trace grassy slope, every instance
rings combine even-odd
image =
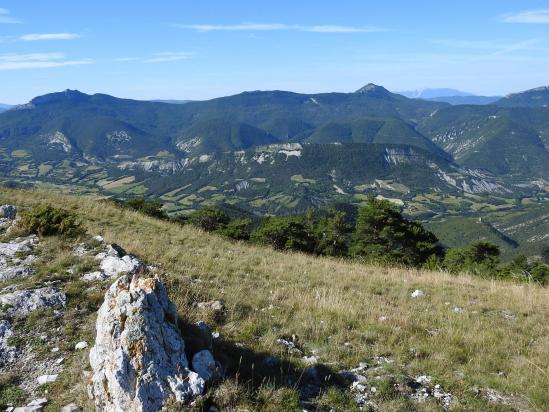
[[[242,343],[252,351],[280,355],[281,351],[275,341],[279,336],[297,334],[306,351],[316,350],[322,363],[337,370],[343,367],[355,367],[359,361],[370,360],[378,354],[395,358],[395,366],[411,376],[423,374],[431,375],[458,398],[461,410],[505,410],[487,404],[473,394],[472,387],[488,387],[525,398],[533,410],[545,410],[549,404],[548,385],[549,356],[547,319],[549,312],[548,290],[534,285],[489,281],[469,277],[400,269],[365,266],[361,264],[296,254],[286,254],[263,248],[228,241],[195,229],[159,221],[128,211],[119,209],[108,203],[42,192],[33,193],[0,189],[0,203],[10,202],[26,208],[44,202],[59,205],[79,212],[91,234],[103,234],[107,241],[117,243],[148,262],[156,264],[172,275],[166,275],[171,296],[183,317],[192,320],[200,319],[191,303],[206,299],[223,299],[227,309],[226,317],[214,326],[228,342]],[[410,299],[410,293],[418,287],[427,293],[423,299]],[[503,314],[508,310],[517,317],[509,320]],[[436,410],[433,405],[426,404],[419,409]],[[464,309],[463,313],[453,313],[456,306]],[[427,331],[440,330],[435,336],[429,336]],[[383,411],[392,409],[389,401]]]

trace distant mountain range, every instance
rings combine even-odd
[[[413,201],[423,193],[443,193],[454,196],[468,194],[510,197],[533,196],[545,187],[549,173],[549,109],[545,107],[549,90],[543,88],[509,96],[486,106],[452,105],[442,102],[407,98],[372,83],[352,93],[301,94],[283,91],[256,91],[205,101],[172,104],[122,99],[103,94],[88,95],[72,89],[37,97],[30,102],[0,114],[0,174],[6,179],[43,182],[85,188],[123,197],[141,194],[162,198],[172,210],[191,209],[200,205],[223,201],[259,212],[286,213],[336,201],[357,201],[370,194]]]
[[[395,92],[409,98],[420,99],[430,99],[443,97],[454,96],[452,97],[458,96],[465,97],[470,96],[474,96],[474,94],[454,89],[448,88],[428,88],[424,89],[420,89],[405,91]]]
[[[454,89],[444,88],[440,88],[436,89],[421,89],[410,91],[396,92],[409,98],[429,100],[432,101],[445,102],[454,105],[482,105],[491,104],[501,99],[501,96],[480,96]]]
[[[156,102],[174,104],[185,104],[191,102],[191,100],[172,100],[174,99],[168,100],[156,99],[154,100],[149,100],[152,102]]]
[[[6,111],[7,110],[11,108],[13,106],[9,105],[0,103],[0,112]]]

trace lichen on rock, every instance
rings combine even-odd
[[[95,345],[90,352],[90,362],[93,372],[89,388],[89,395],[94,401],[97,410],[106,411],[156,411],[161,409],[170,398],[182,402],[188,402],[203,392],[206,382],[196,373],[190,370],[185,351],[185,344],[178,329],[176,308],[169,299],[165,288],[158,278],[141,279],[125,275],[114,282],[107,291],[104,302],[99,310],[96,326],[97,332]]]

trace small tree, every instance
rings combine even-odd
[[[314,230],[316,241],[315,251],[317,254],[331,256],[346,256],[348,252],[349,233],[351,232],[351,227],[346,221],[345,213],[334,209],[331,209],[314,224]]]
[[[374,261],[400,263],[413,266],[421,266],[430,256],[440,254],[440,247],[435,235],[423,228],[420,223],[406,220],[398,210],[388,201],[371,198],[359,210],[354,234],[352,238],[351,255],[358,256]]]
[[[251,239],[258,243],[269,245],[278,250],[292,250],[313,253],[315,244],[314,239],[303,220],[297,217],[268,217],[262,223],[251,235]]]
[[[452,248],[447,251],[443,261],[443,268],[447,271],[451,273],[456,274],[466,271],[469,265],[468,253],[464,249],[458,248]]]

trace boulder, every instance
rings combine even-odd
[[[13,220],[16,218],[17,210],[16,206],[12,205],[4,205],[0,206],[0,218],[4,218],[6,219]]]
[[[63,291],[56,288],[49,287],[39,288],[39,289],[16,291],[0,295],[0,305],[3,305],[7,307],[6,311],[9,316],[24,316],[36,310],[43,308],[48,308],[58,306],[64,307],[67,301],[65,293]]]
[[[90,352],[90,362],[93,374],[90,382],[89,393],[99,411],[159,411],[170,398],[180,402],[188,402],[203,392],[205,381],[196,373],[190,370],[185,351],[185,345],[177,325],[177,313],[175,307],[168,297],[165,287],[158,278],[140,279],[126,275],[113,282],[107,292],[104,301],[98,312],[96,327],[97,333],[95,343]]]

